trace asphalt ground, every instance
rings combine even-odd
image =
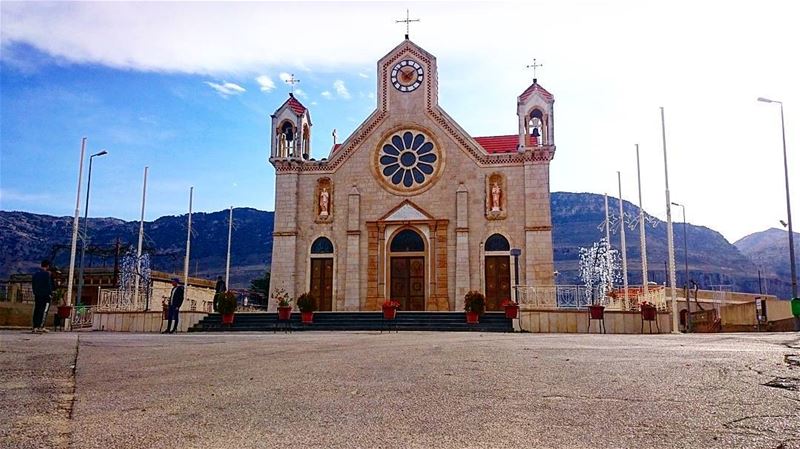
[[[437,333],[309,332],[290,334],[195,334],[51,333],[39,336],[17,331],[0,331],[0,448],[595,448],[800,448],[800,390],[800,349],[800,334],[613,335]]]

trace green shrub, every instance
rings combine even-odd
[[[483,294],[477,291],[470,291],[465,295],[464,310],[467,312],[475,312],[479,314],[483,314],[485,310],[485,298]]]
[[[217,294],[215,300],[217,303],[217,309],[220,314],[230,314],[235,312],[237,307],[237,299],[235,293],[230,291],[226,292]]]
[[[303,293],[297,298],[296,303],[301,312],[313,312],[316,308],[316,301],[314,297],[309,293]]]

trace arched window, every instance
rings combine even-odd
[[[533,109],[531,112],[528,123],[528,133],[530,137],[532,144],[537,145],[545,143],[543,124],[544,124],[543,115],[542,111],[538,109]]]
[[[506,251],[510,251],[510,245],[507,239],[503,235],[499,234],[493,234],[486,240],[485,245],[485,252]]]
[[[420,235],[412,230],[407,229],[398,233],[393,239],[390,246],[391,252],[424,252],[424,242]]]
[[[332,254],[334,251],[332,242],[328,238],[324,237],[318,237],[313,243],[311,247],[311,254]]]
[[[290,122],[286,121],[281,125],[280,130],[280,144],[283,148],[285,154],[289,156],[294,156],[295,146],[295,128]]]

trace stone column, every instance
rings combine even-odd
[[[455,267],[456,271],[455,282],[455,292],[454,309],[457,311],[463,309],[464,303],[464,297],[470,288],[469,226],[468,223],[468,191],[463,183],[458,186],[456,194],[456,258]]]
[[[283,288],[292,299],[296,298],[297,272],[297,250],[296,245],[298,221],[298,172],[290,172],[278,173],[276,177],[276,187],[274,224],[270,290],[268,310],[275,311],[277,306],[272,299],[272,292],[277,288]]]
[[[345,280],[345,310],[350,311],[354,311],[359,310],[360,306],[360,206],[360,193],[356,186],[354,186],[348,196],[347,229],[346,265]]]

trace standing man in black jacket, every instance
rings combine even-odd
[[[51,275],[49,271],[50,263],[48,260],[43,260],[40,265],[40,269],[32,276],[32,286],[35,302],[33,313],[32,324],[33,328],[32,333],[38,333],[47,332],[47,329],[44,328],[46,308],[50,301],[53,290],[53,283]]]
[[[177,332],[179,317],[179,311],[184,299],[184,286],[180,284],[180,280],[177,278],[173,278],[172,283],[173,287],[170,296],[167,325],[167,330],[162,333],[175,333]],[[174,327],[171,326],[174,319]]]

